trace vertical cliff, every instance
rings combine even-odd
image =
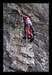
[[[49,4],[43,3],[45,4],[41,3],[43,4],[39,3],[3,3],[3,71],[6,72],[19,72],[17,71],[21,72],[19,71],[30,72],[48,72],[49,70]],[[22,14],[30,16],[30,18],[32,22],[34,30],[35,35],[34,36],[34,41],[30,43],[27,38],[25,41],[22,37],[23,37],[23,26],[22,17],[19,15]]]

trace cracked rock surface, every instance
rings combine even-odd
[[[39,3],[40,4],[36,3],[23,3],[25,4],[21,3],[3,3],[3,72],[22,72],[20,71],[25,72],[49,72],[49,4],[45,4],[47,3],[43,4]],[[25,40],[21,37],[23,37],[23,24],[22,19],[20,15],[21,13],[25,15],[31,16],[31,22],[32,20],[35,35],[34,36],[34,40],[33,42],[29,42],[27,38],[27,40]]]

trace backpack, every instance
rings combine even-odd
[[[30,25],[31,26],[32,26],[32,22],[31,22],[30,18],[27,18],[26,20],[26,24]]]
[[[23,16],[24,23],[27,25],[32,26],[32,23],[29,17],[27,16]]]

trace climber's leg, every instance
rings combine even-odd
[[[23,39],[26,39],[26,30],[25,32],[26,26],[24,26],[24,30]]]
[[[26,33],[24,31],[23,39],[26,39]]]
[[[34,36],[32,32],[32,36],[30,38],[30,42],[34,41]]]

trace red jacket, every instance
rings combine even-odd
[[[32,30],[30,26],[29,28],[27,23],[26,25],[26,19],[30,17],[27,16],[23,16],[24,26],[24,30],[28,35],[32,36]]]

